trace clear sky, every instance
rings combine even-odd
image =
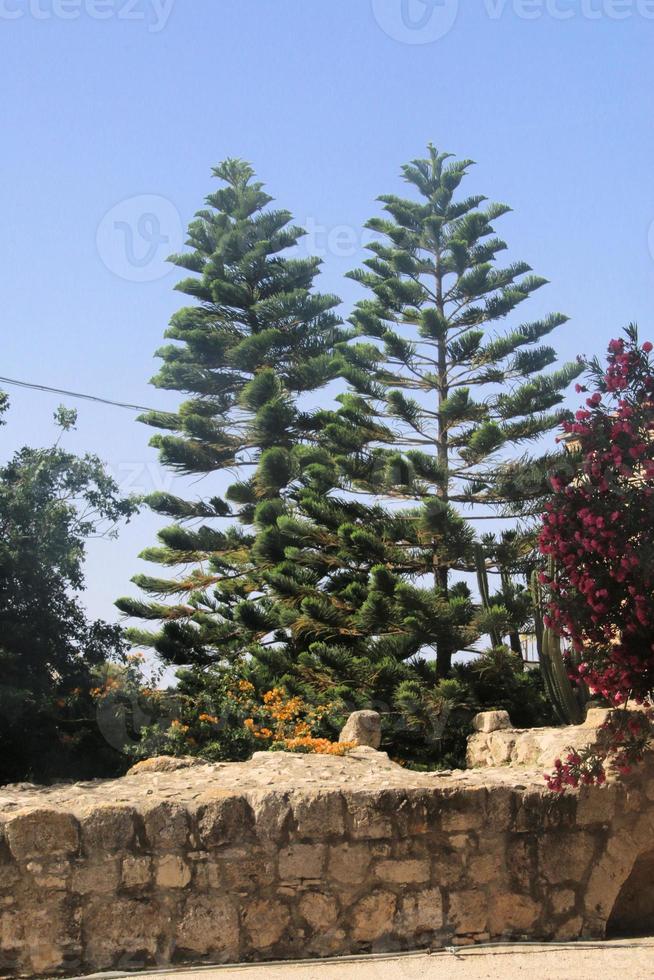
[[[428,142],[478,162],[468,188],[513,205],[514,212],[497,224],[514,257],[523,258],[552,282],[530,303],[527,318],[560,309],[573,318],[553,340],[563,357],[598,351],[632,318],[654,340],[652,313],[654,218],[654,0],[282,0],[0,0],[0,69],[2,84],[2,150],[0,157],[2,332],[0,375],[158,407],[174,406],[176,398],[148,386],[168,317],[182,302],[163,258],[181,244],[182,230],[213,186],[209,168],[228,155],[251,160],[273,196],[312,231],[307,244],[325,259],[319,287],[342,296],[344,315],[361,293],[342,274],[360,262],[364,221],[377,211],[376,195],[400,191],[399,166],[422,152]],[[63,400],[79,408],[79,428],[65,443],[70,449],[99,452],[125,490],[141,492],[175,485],[147,444],[151,432],[128,411]],[[91,613],[114,619],[113,599],[130,591],[129,577],[144,568],[136,554],[154,541],[157,519],[144,513],[114,542],[94,542],[89,556],[87,605]],[[0,459],[22,444],[43,445],[55,435],[50,420],[60,397],[9,389],[12,405],[7,425],[0,432]]]

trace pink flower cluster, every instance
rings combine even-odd
[[[553,496],[546,506],[540,538],[540,551],[554,560],[555,576],[540,577],[551,593],[546,623],[568,640],[575,655],[570,660],[571,677],[584,682],[611,705],[618,706],[632,698],[639,704],[651,704],[654,685],[654,369],[650,363],[651,343],[639,346],[633,331],[626,340],[611,341],[606,369],[593,368],[594,390],[573,421],[564,425],[566,436],[575,452],[551,481]],[[566,760],[549,779],[553,789],[599,779],[600,770]],[[623,741],[611,751],[624,754]]]
[[[643,755],[652,737],[652,710],[636,712],[621,710],[612,712],[598,731],[597,743],[578,750],[570,749],[564,761],[557,759],[554,764],[554,773],[545,776],[548,788],[557,793],[583,785],[602,785],[606,780],[605,760],[610,759],[610,769],[623,775],[628,775],[634,765],[642,761]]]

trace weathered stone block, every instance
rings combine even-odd
[[[475,715],[472,721],[472,726],[475,731],[479,732],[488,733],[503,729],[512,729],[511,721],[507,712],[503,710],[481,712]]]
[[[348,743],[352,742],[356,745],[370,747],[376,750],[380,747],[382,734],[381,729],[381,717],[378,712],[367,710],[352,712],[339,736],[339,742]]]
[[[242,917],[245,930],[251,947],[257,950],[264,950],[274,946],[280,942],[290,922],[291,917],[288,908],[277,898],[272,899],[261,899],[250,904],[245,908]]]
[[[526,834],[516,834],[509,837],[506,847],[506,861],[507,871],[515,890],[524,891],[530,890],[531,883],[537,880],[538,870],[538,848],[536,835]]]
[[[176,951],[178,955],[210,956],[217,961],[225,961],[237,958],[239,949],[239,923],[237,910],[228,897],[219,895],[213,896],[196,895],[189,893],[184,903],[176,932]]]
[[[220,852],[216,865],[219,872],[222,887],[238,893],[255,892],[264,888],[273,883],[276,877],[276,863],[274,855],[254,848],[228,848]]]
[[[361,899],[354,907],[353,914],[352,936],[357,941],[363,942],[376,940],[391,932],[393,927],[393,918],[396,912],[397,902],[396,896],[392,892],[377,890]]]
[[[149,846],[154,850],[182,850],[186,848],[189,842],[190,826],[189,816],[187,810],[183,805],[165,801],[148,808],[144,811],[143,818],[146,836]]]
[[[477,889],[470,889],[451,893],[449,897],[449,911],[448,920],[458,934],[474,934],[486,931],[488,919],[488,900],[485,892]]]
[[[350,833],[354,839],[377,839],[392,838],[394,834],[392,815],[393,807],[393,801],[382,792],[355,792],[348,795],[347,804]]]
[[[554,915],[561,915],[570,913],[574,909],[576,902],[576,894],[574,890],[570,888],[561,888],[553,891],[551,899],[551,907]]]
[[[186,861],[178,855],[168,854],[158,859],[156,864],[155,875],[156,885],[161,888],[185,888],[191,880],[192,876],[191,869]]]
[[[260,791],[248,793],[248,801],[253,812],[257,837],[263,840],[275,841],[281,839],[287,831],[291,818],[290,793],[272,790],[268,791]]]
[[[424,933],[438,932],[443,926],[443,901],[441,892],[439,888],[431,888],[407,894],[401,900],[399,909],[396,916],[395,929],[399,934],[408,938]]]
[[[528,932],[535,924],[539,917],[541,907],[527,895],[512,893],[491,894],[489,917],[489,925],[490,931],[493,936],[522,934]]]
[[[583,831],[569,833],[546,833],[539,839],[539,867],[541,875],[551,884],[555,884],[570,881],[577,883],[584,881],[591,865],[597,841],[591,834]]]
[[[134,808],[126,805],[100,804],[92,807],[81,817],[80,822],[84,850],[86,854],[113,853],[130,849],[133,843],[135,835],[135,813]]]
[[[459,883],[464,876],[467,856],[463,850],[454,850],[440,846],[434,855],[432,862],[432,880],[443,889],[447,889]]]
[[[284,881],[294,879],[316,879],[322,876],[328,849],[325,845],[301,844],[292,844],[279,852],[279,878]]]
[[[558,941],[569,941],[579,939],[583,933],[583,919],[579,916],[574,916],[557,927],[553,938]]]
[[[429,881],[431,874],[431,868],[429,860],[384,860],[376,863],[375,872],[376,877],[386,883],[407,884],[423,883]]]
[[[338,920],[339,912],[338,903],[335,896],[314,892],[309,892],[302,896],[299,903],[299,912],[314,932],[321,933],[331,929]]]
[[[47,899],[43,895],[35,906],[6,913],[0,916],[0,951],[16,952],[15,962],[23,964],[21,972],[41,976],[62,970],[73,949],[79,948],[79,930],[70,913],[66,899],[60,895],[51,895]]]
[[[498,885],[504,874],[504,851],[503,842],[500,838],[496,838],[491,849],[485,849],[480,853],[471,854],[468,861],[467,873],[469,881],[476,884],[488,884],[492,882]]]
[[[150,886],[152,879],[152,861],[150,857],[144,856],[127,855],[122,859],[121,878],[121,882],[123,887],[129,890],[137,890]]]
[[[345,884],[357,884],[363,882],[367,875],[371,860],[370,850],[366,844],[349,844],[345,842],[330,848],[327,874],[329,878]]]
[[[111,894],[117,890],[120,880],[120,859],[116,857],[104,858],[101,851],[98,860],[92,861],[84,860],[77,863],[73,870],[71,884],[71,892],[84,895],[93,893],[104,894]]]
[[[166,929],[172,929],[169,915],[154,899],[146,902],[125,898],[116,898],[110,902],[103,896],[93,896],[82,905],[82,929],[85,942],[85,959],[93,970],[110,968],[120,962],[134,968],[154,964],[160,939]]]
[[[487,792],[484,787],[471,787],[444,794],[441,803],[441,829],[447,833],[456,833],[478,829],[484,825],[486,817],[486,800]]]
[[[311,838],[316,839],[342,836],[345,830],[344,807],[343,795],[339,792],[328,792],[322,791],[317,793],[293,792],[291,800],[292,810],[298,838]]]
[[[6,830],[8,843],[13,856],[19,861],[25,861],[38,856],[50,857],[60,855],[71,855],[77,852],[79,845],[79,830],[77,822],[71,814],[49,809],[37,809],[14,816],[7,822]]]
[[[226,791],[212,793],[210,798],[200,804],[197,815],[199,833],[202,844],[209,848],[220,846],[228,843],[235,844],[248,837],[254,826],[254,816],[246,798],[241,795]]]

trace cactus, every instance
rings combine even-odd
[[[588,699],[587,689],[583,685],[573,686],[568,676],[563,654],[560,637],[550,628],[544,625],[544,600],[542,588],[538,579],[538,572],[534,571],[531,582],[534,610],[535,633],[541,669],[547,694],[560,721],[564,724],[579,724],[584,720],[586,703]],[[550,563],[550,577],[554,571],[553,563]]]
[[[491,610],[489,583],[484,550],[481,544],[477,543],[474,546],[475,563],[476,567],[478,585],[481,598],[482,607],[487,611]],[[492,629],[490,632],[491,643],[494,648],[502,645],[502,638],[496,630]]]

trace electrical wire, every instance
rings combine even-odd
[[[53,393],[70,397],[122,408],[135,411],[158,411],[149,407],[141,405],[129,403],[125,403],[89,394],[62,389],[45,385],[41,385],[0,376],[0,384],[6,384],[25,389],[30,389],[48,393]]]

